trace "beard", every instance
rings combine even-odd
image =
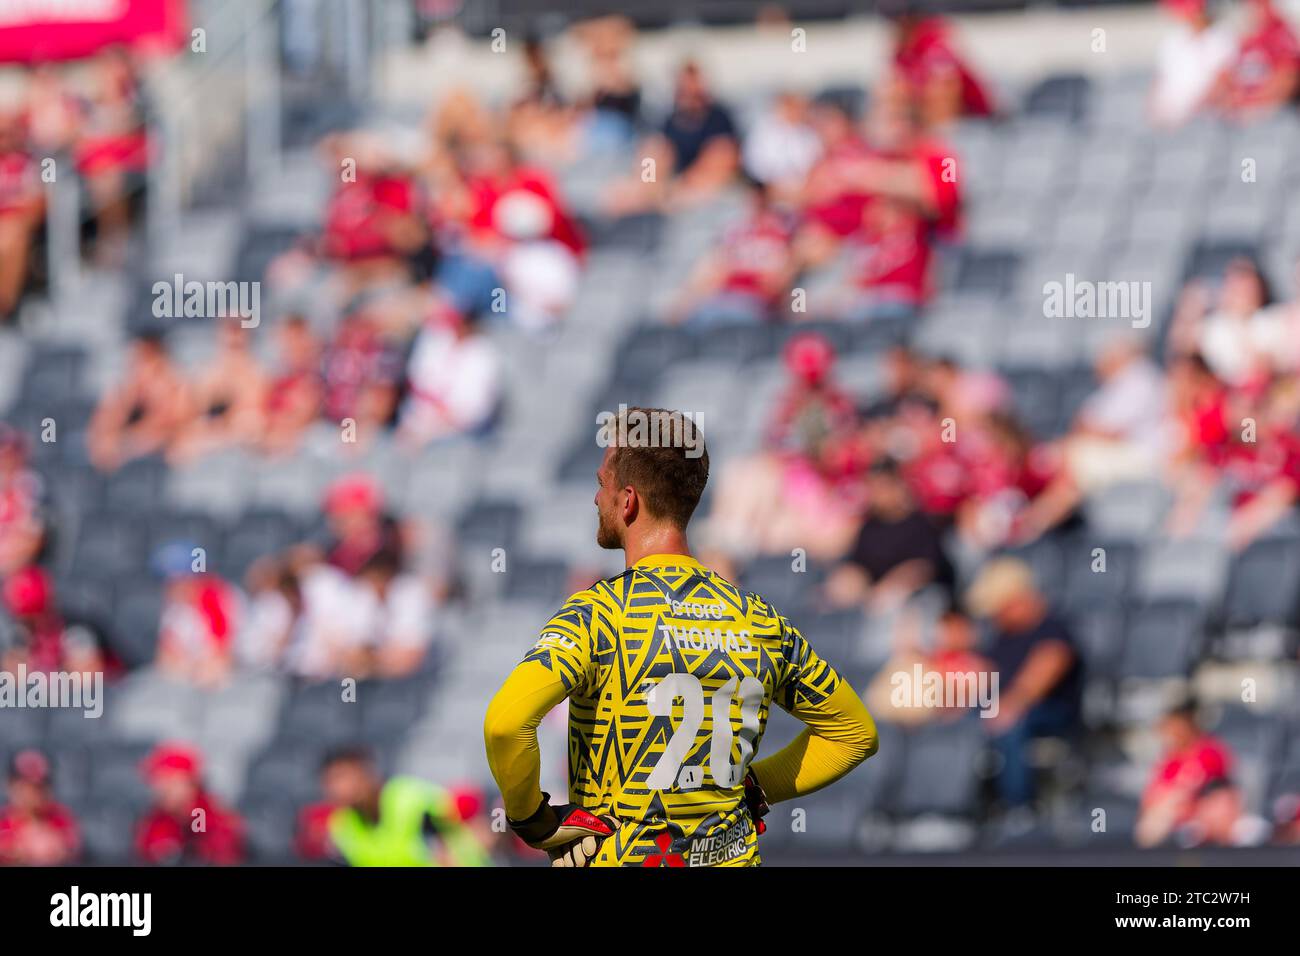
[[[598,512],[598,526],[596,536],[596,542],[600,548],[610,550],[619,550],[622,546],[622,540],[618,528],[614,525],[613,521],[608,519],[604,512]]]

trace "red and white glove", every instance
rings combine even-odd
[[[554,867],[585,867],[596,854],[603,840],[614,833],[618,825],[614,818],[598,816],[575,804],[550,805],[548,794],[544,793],[541,805],[533,815],[522,821],[507,820],[513,831],[528,845],[547,852]]]

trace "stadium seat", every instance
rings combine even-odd
[[[130,590],[119,594],[113,613],[112,631],[110,638],[114,649],[129,667],[139,666],[152,660],[156,649],[162,604],[161,590],[156,584],[142,582]]]
[[[1300,539],[1292,537],[1265,537],[1256,541],[1233,559],[1229,568],[1223,612],[1224,623],[1228,628],[1247,627],[1262,623],[1295,624],[1297,620],[1298,589],[1300,585]]]
[[[1162,540],[1147,545],[1142,556],[1137,584],[1137,593],[1144,598],[1185,598],[1206,605],[1216,604],[1220,598],[1227,565],[1227,555],[1220,542],[1209,540]]]
[[[85,515],[75,537],[74,568],[93,575],[121,567],[143,568],[147,565],[149,552],[145,526],[135,515],[125,515],[111,508]]]
[[[245,825],[247,845],[251,855],[257,862],[266,865],[284,865],[295,862],[294,844],[299,806],[292,798],[275,794],[260,794],[255,798],[245,800],[238,809]]]
[[[1064,606],[1069,612],[1108,608],[1113,611],[1118,610],[1130,593],[1137,572],[1139,551],[1137,544],[1127,541],[1110,541],[1084,532],[1071,542],[1065,564]],[[1101,567],[1094,552],[1104,550],[1105,570],[1093,570]]]
[[[1023,111],[1025,115],[1036,117],[1053,117],[1072,122],[1078,122],[1086,116],[1089,101],[1090,81],[1086,76],[1076,74],[1050,76],[1039,82],[1029,91],[1024,100]]]
[[[1204,611],[1195,600],[1161,599],[1137,604],[1130,609],[1127,617],[1124,644],[1120,662],[1120,675],[1124,678],[1151,679],[1184,677],[1189,674],[1203,641]]]
[[[284,741],[271,746],[252,760],[244,791],[246,802],[261,799],[287,799],[302,804],[319,798],[318,774],[326,743],[313,737],[298,741]]]
[[[503,548],[509,556],[515,545],[521,513],[518,505],[513,502],[482,500],[470,506],[461,516],[456,525],[458,541],[467,549],[472,548],[486,559],[485,550]]]
[[[948,724],[936,724],[907,730],[904,761],[897,797],[897,811],[904,816],[932,814],[965,818],[974,812],[978,790],[977,762],[985,740],[977,718],[973,717]]]

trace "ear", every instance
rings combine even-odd
[[[625,525],[631,524],[635,519],[639,511],[639,497],[634,487],[628,485],[623,490],[624,497],[622,509],[622,517]]]

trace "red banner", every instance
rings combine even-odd
[[[108,46],[122,44],[146,51],[160,50],[173,51],[184,41],[184,0],[0,0],[0,62],[28,62],[77,59],[89,56]]]

